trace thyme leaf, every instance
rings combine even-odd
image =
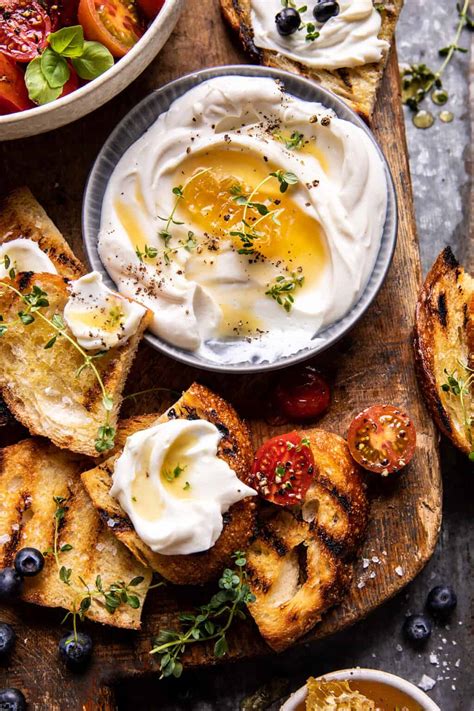
[[[294,298],[293,293],[297,287],[302,287],[304,282],[304,277],[302,274],[292,273],[290,277],[280,276],[276,277],[275,281],[265,293],[265,295],[269,296],[275,300],[279,305],[283,307],[286,312],[290,312],[294,302]]]

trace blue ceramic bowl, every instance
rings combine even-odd
[[[273,78],[281,81],[286,92],[306,101],[318,102],[333,110],[339,118],[349,121],[361,128],[373,142],[385,167],[388,194],[386,219],[379,251],[373,271],[360,298],[343,318],[319,332],[315,344],[292,355],[270,362],[226,364],[218,364],[176,347],[149,333],[145,335],[145,340],[154,348],[179,361],[197,367],[214,371],[238,373],[261,372],[285,367],[307,359],[330,347],[352,328],[363,315],[375,298],[382,285],[390,265],[396,243],[397,229],[397,204],[393,181],[387,162],[366,125],[341,99],[313,82],[296,75],[271,68],[237,65],[208,69],[187,75],[164,86],[143,99],[118,125],[108,138],[97,158],[90,174],[84,197],[83,208],[83,232],[86,251],[92,267],[103,274],[104,280],[109,286],[114,287],[98,255],[97,243],[100,227],[102,203],[109,179],[117,164],[127,149],[138,140],[163,112],[167,111],[173,101],[198,84],[218,76],[235,75]]]

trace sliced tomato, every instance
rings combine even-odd
[[[10,114],[33,107],[33,103],[29,99],[24,80],[24,74],[15,62],[0,53],[0,115]]]
[[[63,27],[77,24],[77,15],[79,0],[46,0],[46,6],[51,20],[52,32]]]
[[[364,410],[352,421],[348,433],[348,443],[352,457],[363,467],[370,471],[385,475],[398,471],[408,464],[414,455],[416,444],[416,433],[414,425],[408,415],[398,408],[390,405],[375,405]]]
[[[19,62],[28,62],[38,56],[46,45],[48,35],[51,31],[51,23],[48,13],[36,0],[0,0],[0,52]]]
[[[276,414],[290,421],[302,421],[316,419],[328,409],[330,402],[330,389],[328,383],[312,365],[287,372],[275,389],[273,404],[276,410]]]
[[[144,28],[137,11],[136,6],[132,0],[79,0],[78,19],[84,30],[84,34],[87,39],[100,42],[108,48],[114,57],[122,57],[133,47],[143,34]]]
[[[157,16],[164,4],[165,0],[137,0],[138,6],[147,19],[152,20]]]
[[[301,437],[296,431],[271,438],[260,447],[255,456],[252,472],[253,484],[263,498],[281,506],[296,504],[301,502],[310,486],[314,475],[314,457],[307,439]]]

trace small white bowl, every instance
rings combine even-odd
[[[354,668],[329,673],[317,678],[329,681],[358,680],[377,682],[398,690],[405,694],[413,701],[420,705],[424,711],[442,711],[425,693],[413,684],[395,675],[383,671],[360,668]],[[281,707],[280,711],[295,711],[301,707],[305,700],[307,695],[307,687],[303,686],[292,694],[288,699]]]
[[[165,44],[176,24],[184,4],[185,0],[167,0],[158,15],[134,47],[110,69],[97,78],[64,97],[47,104],[16,113],[0,116],[0,140],[11,140],[39,134],[59,127],[76,120],[107,102],[132,82],[154,58]]]

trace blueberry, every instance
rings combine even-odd
[[[15,688],[7,688],[0,690],[0,711],[25,711],[27,707],[26,699],[21,691]]]
[[[406,638],[411,642],[417,645],[421,645],[427,641],[431,634],[432,628],[431,621],[426,615],[420,614],[415,614],[407,617],[403,626],[403,631]]]
[[[21,591],[23,579],[14,568],[8,567],[9,568],[0,569],[0,600],[10,599],[18,595]]]
[[[451,586],[444,585],[440,585],[433,588],[429,593],[427,599],[426,606],[430,613],[437,617],[448,617],[456,607],[457,603],[457,598],[456,594]]]
[[[9,624],[0,621],[0,658],[6,656],[12,649],[14,644],[15,638],[15,633],[13,629]]]
[[[301,19],[297,10],[293,8],[284,8],[276,15],[275,20],[279,34],[285,36],[295,33],[298,29],[301,23]]]
[[[14,566],[18,574],[22,576],[28,577],[37,575],[44,568],[44,557],[40,551],[32,547],[27,547],[22,549],[15,555]]]
[[[68,667],[72,669],[79,669],[86,665],[90,658],[92,653],[92,638],[87,634],[79,632],[75,635],[73,631],[62,637],[59,643],[59,652]]]
[[[319,0],[319,1],[313,10],[313,14],[316,21],[320,23],[326,23],[330,18],[338,15],[340,10],[339,3],[334,0]]]

